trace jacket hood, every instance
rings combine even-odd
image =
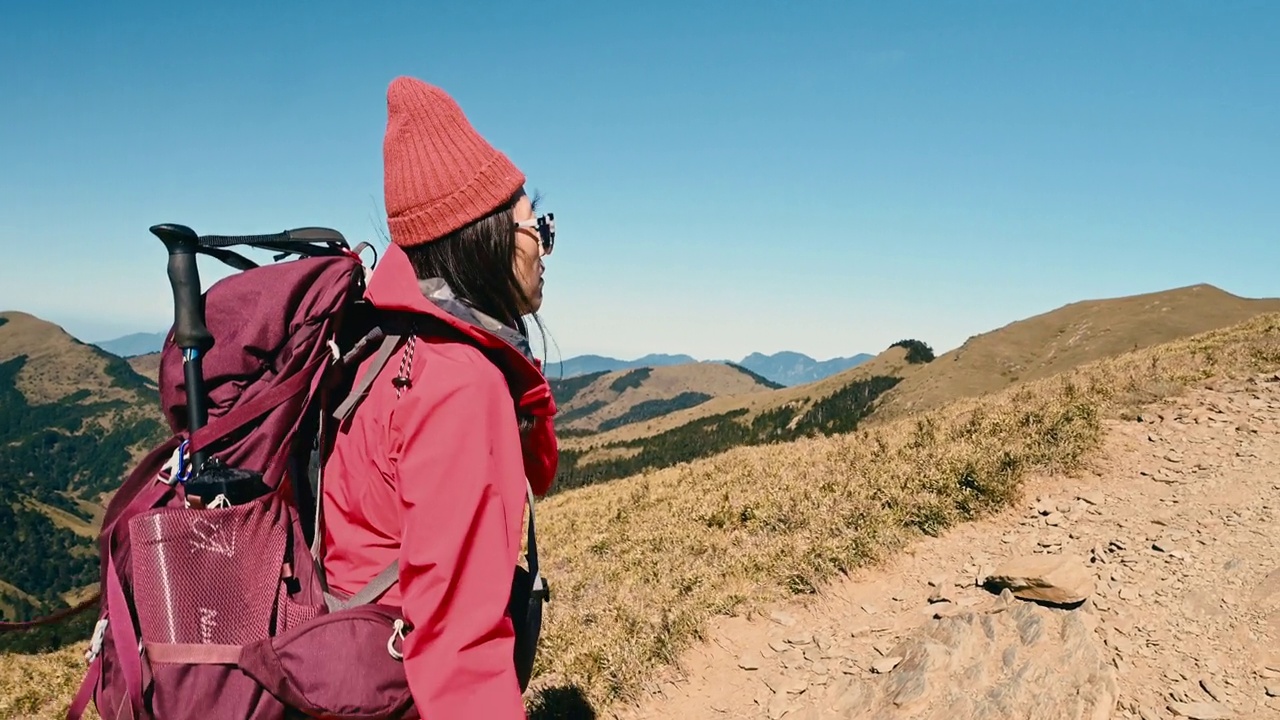
[[[375,307],[384,310],[422,314],[437,319],[479,345],[503,372],[506,377],[514,399],[522,412],[544,417],[555,415],[555,406],[549,386],[541,370],[541,364],[532,354],[528,340],[514,329],[472,307],[457,297],[442,278],[418,279],[406,254],[398,245],[391,244],[371,276],[364,297]]]

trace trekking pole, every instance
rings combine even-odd
[[[188,418],[188,435],[193,435],[207,424],[207,402],[203,363],[204,356],[216,341],[207,328],[197,261],[200,238],[191,228],[177,224],[159,224],[149,229],[164,243],[169,252],[168,273],[174,300],[174,344],[182,350]],[[261,473],[245,469],[229,467],[215,461],[207,463],[208,451],[202,449],[194,452],[190,463],[191,471],[184,483],[188,500],[199,498],[204,507],[211,507],[221,500],[228,504],[238,504],[261,496],[271,490],[263,483]]]
[[[174,299],[174,343],[183,351],[185,385],[188,415],[188,431],[193,434],[207,423],[207,411],[202,365],[203,355],[214,345],[214,339],[208,330],[203,317],[200,281],[196,255],[199,242],[197,234],[191,228],[175,224],[161,224],[150,227],[150,231],[164,243],[169,252],[168,275]],[[196,451],[192,459],[193,472],[198,473],[205,462],[206,451]]]

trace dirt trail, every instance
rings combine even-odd
[[[781,609],[766,617],[726,619],[714,625],[707,643],[683,657],[683,673],[660,680],[638,706],[618,712],[623,718],[949,718],[1144,718],[1280,718],[1280,377],[1264,376],[1200,389],[1150,409],[1138,420],[1110,423],[1106,451],[1091,474],[1078,479],[1034,478],[1025,503],[1001,515],[919,542],[888,564],[859,573],[806,603]],[[1014,598],[977,584],[1007,561],[1020,555],[1047,561],[1074,558],[1081,577],[1061,576],[1066,589],[1089,594],[1083,603],[1056,607]]]

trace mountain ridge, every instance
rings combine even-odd
[[[748,369],[769,380],[789,387],[823,379],[870,360],[875,355],[864,353],[819,360],[801,352],[784,350],[769,354],[753,352],[739,360],[716,359],[703,361],[686,354],[650,353],[635,359],[629,360],[598,354],[585,354],[547,363],[547,373],[552,378],[562,380],[603,372],[614,372],[645,367],[653,368],[707,362],[737,365]],[[154,333],[139,332],[92,344],[112,354],[128,359],[159,353],[168,331]]]
[[[25,619],[60,608],[96,583],[99,568],[92,546],[102,504],[117,489],[123,474],[163,433],[157,392],[122,359],[73,337],[59,326],[24,312],[0,312],[0,492],[8,502],[0,503],[0,526],[8,530],[0,540],[0,603],[9,619]],[[22,546],[39,548],[38,552],[22,552]]]

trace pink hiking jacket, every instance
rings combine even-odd
[[[391,357],[346,426],[332,429],[335,444],[324,473],[324,564],[332,589],[353,594],[393,561],[399,560],[399,581],[377,602],[400,607],[411,629],[404,642],[404,665],[418,713],[429,720],[506,720],[526,717],[513,662],[513,629],[506,608],[523,535],[526,476],[539,497],[548,491],[556,470],[558,453],[552,418],[556,408],[539,363],[526,355],[527,344],[516,332],[492,327],[437,287],[419,283],[403,250],[392,244],[371,278],[365,297],[378,308],[432,316],[420,324],[411,362],[410,383],[398,398],[393,382],[405,357],[403,349]],[[515,408],[536,418],[534,428],[521,439]],[[356,371],[359,378],[371,360]]]

